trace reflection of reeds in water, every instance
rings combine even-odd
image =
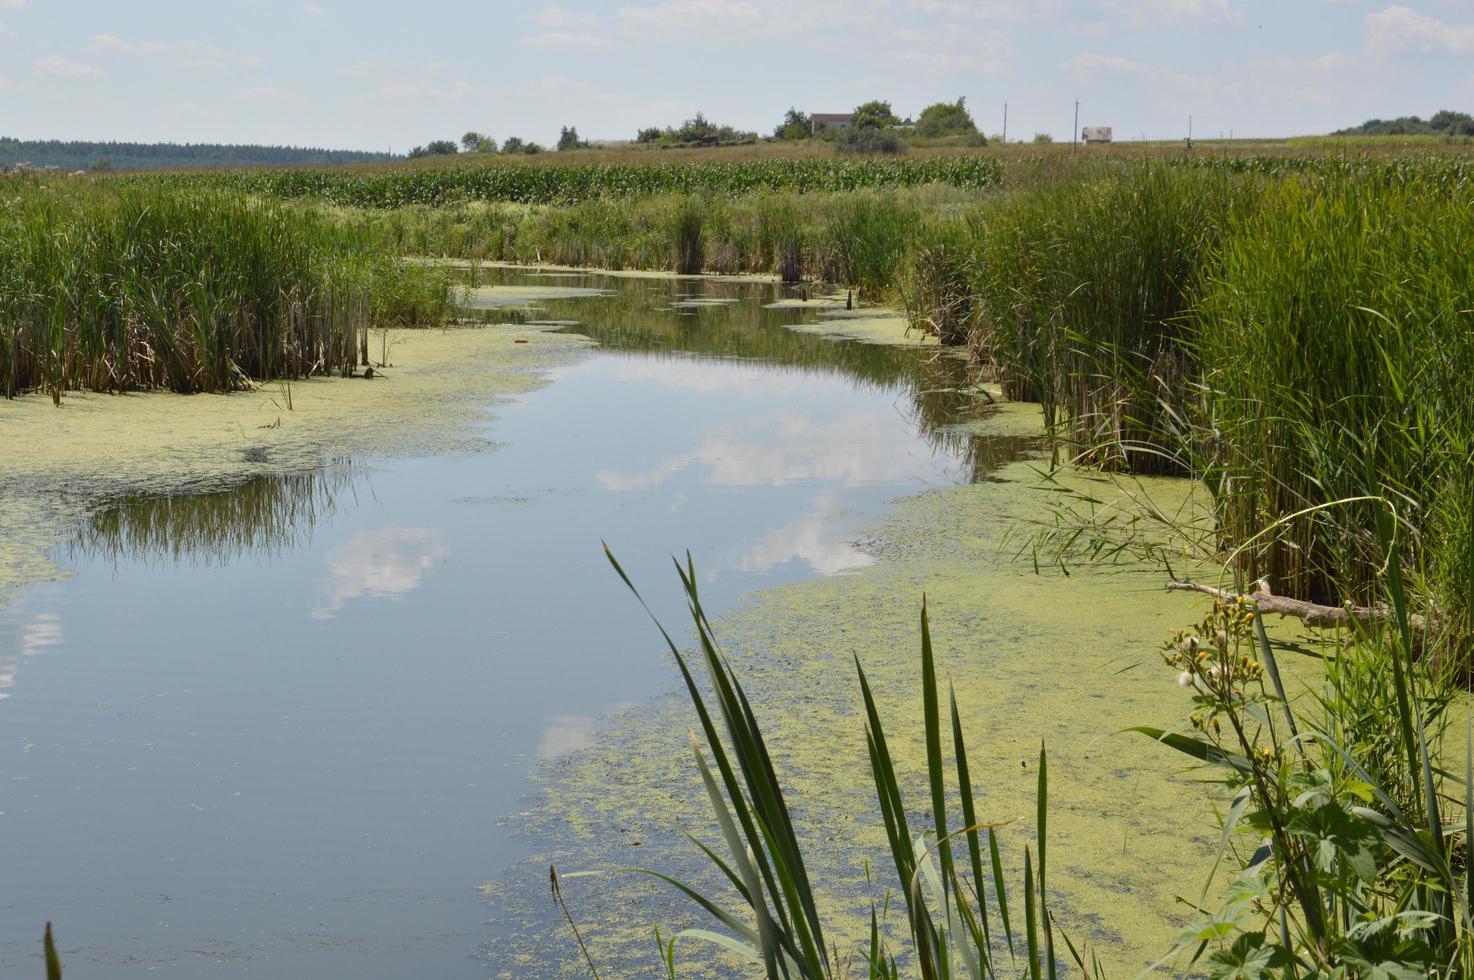
[[[578,321],[571,331],[590,336],[607,348],[658,357],[758,360],[777,370],[817,376],[839,376],[865,391],[900,391],[899,406],[905,409],[930,449],[960,459],[973,482],[1033,450],[1035,441],[991,436],[967,430],[961,424],[985,417],[990,407],[975,389],[975,368],[951,352],[855,342],[784,328],[815,320],[813,310],[765,307],[769,303],[799,295],[795,287],[705,279],[679,281],[588,276],[588,283],[611,290],[606,296],[545,301],[537,309],[486,311],[486,318],[499,321]],[[480,270],[480,275],[508,282],[525,281],[525,270]],[[690,305],[689,300],[739,300],[735,302]]]
[[[69,557],[111,560],[188,562],[207,565],[223,565],[247,556],[270,557],[306,544],[316,523],[333,512],[344,495],[353,493],[363,474],[345,461],[316,470],[255,476],[235,487],[195,493],[133,496],[92,514],[64,547]]]

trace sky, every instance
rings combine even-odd
[[[985,132],[1000,132],[1006,102],[1010,139],[1044,132],[1068,140],[1078,99],[1080,125],[1113,126],[1117,139],[1181,139],[1192,115],[1195,136],[1281,136],[1327,132],[1376,116],[1427,115],[1441,108],[1474,110],[1474,0],[1034,0],[568,0],[509,3],[498,0],[130,0],[0,0],[0,135],[25,138],[291,144],[403,152],[413,145],[475,132],[552,142],[567,124],[587,139],[630,139],[639,127],[674,125],[700,110],[716,122],[769,133],[791,105],[808,112],[844,112],[869,99],[887,99],[902,116],[962,96]]]

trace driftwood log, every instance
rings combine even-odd
[[[1245,599],[1252,601],[1262,613],[1293,617],[1314,628],[1334,628],[1350,626],[1354,623],[1371,624],[1387,620],[1392,612],[1384,605],[1370,606],[1331,606],[1275,595],[1265,580],[1261,579],[1256,585],[1255,592],[1244,594]],[[1167,584],[1168,591],[1181,591],[1201,593],[1225,602],[1234,602],[1241,593],[1194,582],[1173,580]],[[1422,616],[1412,616],[1409,623],[1416,632],[1424,632],[1426,625]]]

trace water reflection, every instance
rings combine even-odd
[[[839,418],[819,419],[807,415],[775,414],[739,419],[715,429],[694,451],[671,455],[657,465],[642,472],[601,471],[596,476],[602,488],[618,491],[644,490],[663,483],[697,464],[705,468],[703,484],[728,487],[777,486],[814,479],[849,486],[908,479],[916,468],[916,446],[908,431],[894,424],[893,413],[878,409]]]
[[[112,506],[93,512],[62,549],[72,559],[128,560],[160,564],[184,562],[201,565],[222,565],[246,557],[266,558],[308,544],[314,524],[331,514],[345,495],[351,495],[366,479],[362,471],[343,461],[310,471],[258,475],[230,488],[191,493],[131,496]]]
[[[751,359],[767,365],[764,384],[772,385],[776,367],[796,385],[806,385],[816,378],[840,378],[848,386],[901,392],[896,407],[910,417],[931,450],[958,457],[967,469],[966,478],[976,482],[1033,446],[1015,441],[1001,442],[969,432],[964,424],[987,416],[991,405],[974,390],[974,369],[955,352],[846,341],[784,328],[820,319],[812,309],[765,305],[803,296],[807,287],[708,279],[692,280],[648,279],[613,280],[606,276],[562,274],[559,282],[581,283],[590,288],[617,286],[604,296],[537,299],[534,305],[479,312],[489,322],[578,321],[567,329],[593,337],[609,349],[641,353],[645,358],[631,369],[659,381],[664,361],[675,360],[680,365],[662,381],[696,386],[735,383],[731,371],[702,372],[691,365],[692,359]],[[476,281],[509,284],[537,279],[523,269],[476,270]]]
[[[395,598],[414,591],[436,564],[449,555],[450,547],[442,543],[439,531],[427,528],[395,527],[373,532],[360,532],[331,552],[328,559],[329,573],[323,587],[324,599],[313,609],[312,619],[329,620],[348,603],[359,598]]]
[[[558,715],[547,718],[537,749],[537,758],[541,761],[547,761],[584,748],[591,744],[596,728],[596,721],[592,716],[580,715]]]
[[[18,642],[0,654],[0,700],[10,697],[9,690],[15,686],[17,674],[21,664],[26,658],[49,652],[63,643],[63,630],[60,616],[52,612],[42,612],[31,617],[20,626]]]
[[[743,552],[737,563],[739,570],[746,572],[767,572],[777,566],[796,560],[806,563],[813,573],[827,576],[851,571],[874,564],[876,559],[835,534],[836,521],[844,516],[844,510],[836,494],[826,492],[817,495],[813,512],[772,531]]]

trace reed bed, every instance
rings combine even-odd
[[[1353,181],[1281,184],[1223,245],[1203,276],[1202,295],[1194,311],[1206,414],[1214,435],[1200,447],[1206,477],[1220,500],[1220,532],[1225,543],[1241,548],[1239,565],[1251,580],[1264,577],[1281,592],[1333,602],[1371,603],[1383,552],[1375,530],[1382,511],[1396,509],[1404,566],[1416,574],[1423,613],[1461,636],[1469,636],[1470,547],[1474,493],[1474,193],[1417,182]]]
[[[1150,163],[1103,178],[1017,195],[988,212],[977,226],[972,286],[982,311],[972,325],[975,348],[990,363],[1008,396],[1044,403],[1048,420],[1075,447],[1080,460],[1154,472],[1181,472],[1188,469],[1179,446],[1193,359],[1190,331],[1183,322],[1206,256],[1238,216],[1255,206],[1262,179],[1228,170],[1166,167]]]
[[[805,276],[856,289],[859,298],[904,304],[915,326],[954,342],[965,339],[1010,397],[1040,402],[1058,446],[1079,463],[1206,478],[1216,495],[1220,543],[1238,572],[1290,596],[1331,604],[1369,602],[1379,554],[1370,522],[1374,508],[1394,506],[1403,525],[1399,555],[1415,584],[1417,613],[1470,637],[1467,563],[1458,548],[1473,510],[1469,326],[1474,273],[1469,237],[1474,170],[1463,155],[1120,157],[1009,156],[998,184],[982,188],[938,186],[805,193],[793,190],[594,198],[563,207],[490,203],[337,212],[357,232],[420,253],[589,266]]]
[[[0,216],[0,389],[8,398],[30,389],[46,389],[56,400],[67,389],[121,392],[138,389],[165,389],[183,393],[227,391],[253,380],[352,372],[369,325],[406,317],[405,304],[423,317],[449,308],[450,284],[444,276],[408,268],[369,240],[352,235],[310,209],[218,189],[172,189],[8,178],[0,188],[9,205]]]

